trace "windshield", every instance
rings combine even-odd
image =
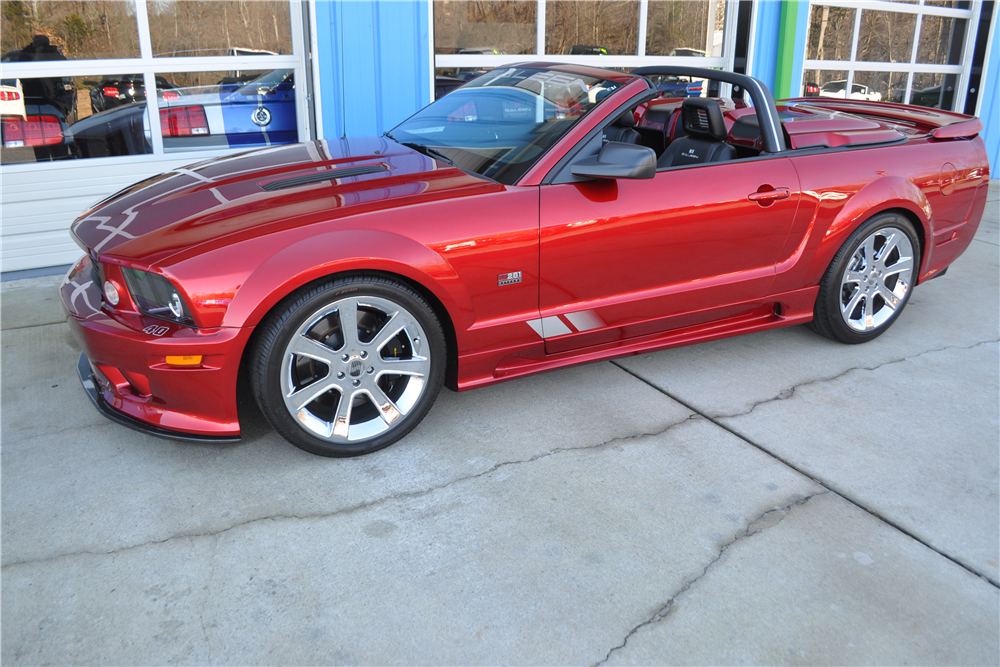
[[[526,68],[503,68],[486,73],[426,107],[387,134],[392,140],[445,157],[461,169],[485,176],[505,184],[513,184],[537,161],[539,157],[602,100],[620,87],[620,83],[594,77],[557,71]]]

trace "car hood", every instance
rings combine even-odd
[[[114,257],[134,264],[152,264],[199,245],[214,242],[234,243],[249,236],[266,234],[295,226],[333,221],[358,213],[412,205],[435,199],[471,195],[503,188],[494,182],[470,174],[379,136],[336,140],[325,140],[267,148],[192,164],[139,182],[96,204],[75,221],[70,230],[79,243],[94,257]]]

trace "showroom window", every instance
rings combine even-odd
[[[527,57],[558,56],[558,61],[622,69],[669,63],[732,69],[736,3],[723,0],[598,0],[583,2],[572,0],[433,0],[432,5],[435,72],[439,78],[437,94],[488,69]]]
[[[924,0],[908,2],[873,1],[863,2],[815,2],[811,4],[801,93],[806,95],[906,103],[949,110],[960,110],[964,107],[965,85],[962,79],[972,56],[968,35],[969,26],[974,24],[980,6],[967,1]]]
[[[0,163],[6,166],[112,158],[156,160],[175,153],[216,154],[255,147],[296,142],[310,138],[309,111],[306,105],[302,4],[285,0],[103,0],[99,2],[57,2],[25,0],[0,0],[0,30],[2,142],[0,146]]]

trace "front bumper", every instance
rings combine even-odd
[[[99,412],[112,421],[141,432],[159,437],[192,442],[213,443],[234,443],[240,441],[240,437],[197,435],[164,429],[134,418],[111,407],[104,399],[103,391],[99,390],[99,383],[89,360],[85,354],[81,354],[78,363],[77,371],[83,387],[88,397]]]
[[[99,411],[115,421],[158,436],[216,442],[231,442],[239,439],[240,429],[237,409],[236,388],[241,356],[252,330],[240,328],[192,329],[132,312],[116,312],[103,304],[100,287],[91,280],[90,259],[85,257],[70,270],[60,289],[61,299],[68,315],[68,324],[83,353],[78,369],[85,389]],[[173,367],[165,363],[168,355],[202,355],[202,365],[195,367]]]

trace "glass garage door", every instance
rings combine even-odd
[[[0,26],[0,175],[2,179],[2,249],[0,267],[4,272],[71,263],[80,253],[67,234],[69,223],[92,203],[134,181],[207,157],[311,139],[304,48],[303,4],[286,0],[104,0],[100,2],[67,2],[0,0],[2,19]]]
[[[979,3],[955,0],[915,0],[911,2],[815,2],[811,3],[801,95],[834,97],[906,103],[949,110],[963,110],[965,95],[964,72],[968,72],[972,51],[968,33],[979,9]]]

